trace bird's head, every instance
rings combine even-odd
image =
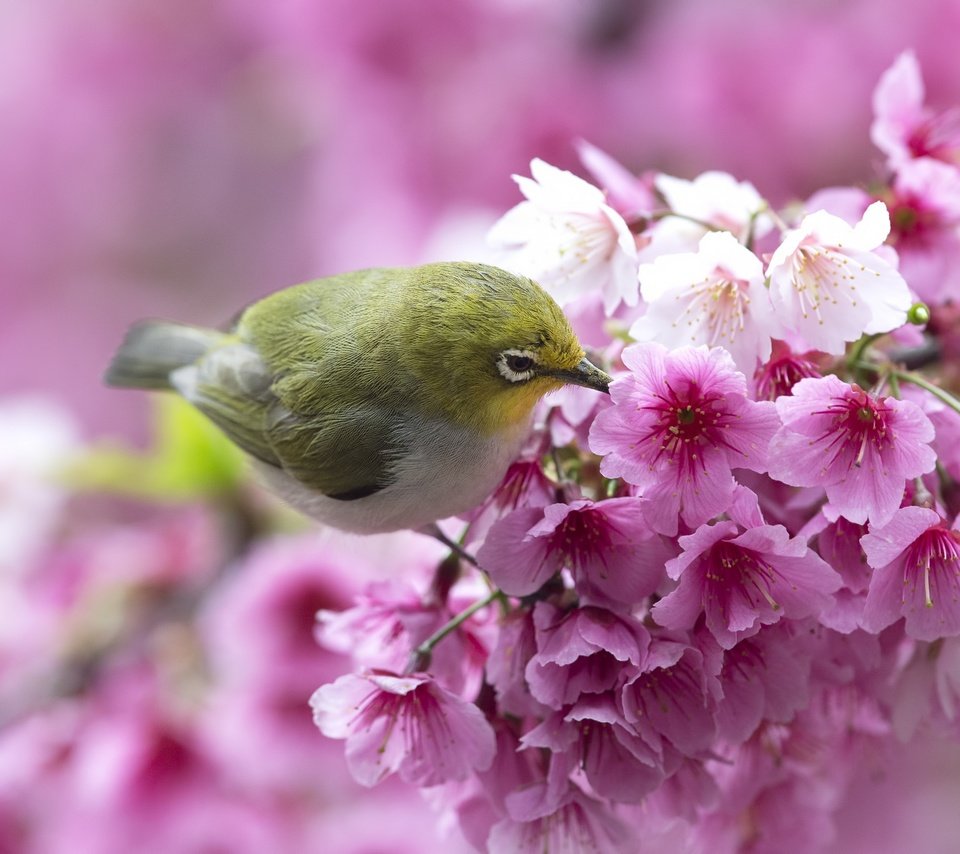
[[[431,403],[442,407],[457,421],[472,423],[489,433],[526,420],[537,401],[545,394],[571,383],[607,393],[611,377],[588,361],[580,343],[557,303],[535,282],[488,265],[464,264],[428,265],[424,285],[415,291],[422,331],[413,354],[418,374],[424,379]]]

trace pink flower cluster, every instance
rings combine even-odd
[[[325,735],[344,740],[354,778],[369,786],[393,773],[426,790],[478,849],[494,851],[624,851],[661,839],[665,850],[774,851],[821,851],[834,839],[834,812],[851,785],[858,757],[878,752],[894,733],[907,739],[921,724],[959,740],[960,532],[957,528],[960,402],[928,373],[952,328],[949,304],[960,299],[960,281],[929,272],[953,269],[960,205],[960,138],[951,118],[925,108],[916,63],[908,53],[885,74],[877,90],[874,139],[889,158],[888,189],[854,206],[776,212],[752,185],[715,171],[690,181],[656,173],[636,178],[594,147],[580,150],[596,184],[537,160],[519,184],[525,198],[490,234],[504,264],[538,277],[581,326],[605,315],[604,344],[597,354],[616,374],[607,399],[563,391],[546,405],[527,451],[464,531],[469,553],[456,576],[446,560],[424,596],[380,585],[341,614],[322,613],[319,640],[353,654],[358,670],[318,689],[311,700],[316,724]]]
[[[0,852],[51,854],[80,850],[97,854],[141,850],[166,854],[220,850],[246,854],[280,851],[391,851],[420,854],[443,844],[422,828],[430,813],[416,793],[399,785],[381,787],[370,800],[359,800],[338,744],[317,737],[306,701],[317,684],[337,678],[348,664],[344,656],[318,646],[314,638],[317,609],[342,611],[384,562],[381,546],[327,533],[265,542],[257,532],[266,526],[265,509],[238,492],[218,511],[198,503],[164,508],[71,490],[49,477],[82,448],[73,420],[51,403],[26,399],[0,404],[0,598],[5,612],[0,634]],[[403,553],[406,576],[430,572],[444,553],[439,545],[411,533],[391,539],[393,551]],[[415,632],[419,608],[409,614]]]

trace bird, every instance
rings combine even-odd
[[[535,404],[548,392],[570,383],[608,393],[611,376],[591,363],[558,303],[535,281],[483,263],[446,262],[403,268],[374,268],[320,278],[280,290],[248,305],[224,331],[161,320],[143,320],[131,326],[104,375],[107,386],[175,392],[199,410],[251,459],[265,486],[302,513],[334,528],[362,534],[422,528],[475,507],[496,488],[528,436]]]

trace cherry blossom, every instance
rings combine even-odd
[[[640,737],[626,720],[615,695],[611,693],[583,695],[572,705],[549,715],[537,726],[525,734],[520,741],[524,748],[546,748],[554,753],[551,762],[566,764],[562,772],[565,778],[578,768],[582,769],[592,788],[599,796],[618,802],[639,802],[663,783],[664,775],[658,754]]]
[[[731,174],[718,171],[707,171],[691,181],[660,173],[655,180],[655,186],[673,213],[709,227],[730,231],[737,240],[746,240],[751,233],[758,238],[771,229],[772,223],[764,213],[768,205],[749,181],[738,182]]]
[[[577,608],[566,613],[544,602],[538,602],[534,609],[537,653],[529,660],[525,673],[531,694],[539,701],[554,709],[575,702],[583,693],[601,693],[614,687],[622,677],[626,665],[640,665],[646,658],[649,635],[646,629],[632,618],[594,607]]]
[[[629,332],[636,341],[656,341],[670,348],[686,345],[721,346],[731,354],[738,370],[749,376],[771,356],[771,339],[778,336],[778,326],[764,281],[763,266],[759,258],[741,244],[728,231],[706,233],[701,239],[697,252],[661,255],[651,263],[639,267],[642,297],[648,306],[646,313],[633,324]]]
[[[773,403],[749,400],[744,376],[736,371],[730,356],[722,349],[684,348],[670,352],[655,342],[628,347],[621,358],[632,373],[617,378],[609,389],[614,406],[598,414],[590,433],[590,448],[604,457],[600,470],[609,477],[621,477],[638,486],[647,502],[647,514],[654,529],[669,536],[677,532],[678,516],[693,527],[726,510],[734,494],[733,467],[762,471],[767,469],[769,441],[779,425]]]
[[[789,231],[771,257],[767,270],[770,281],[770,294],[777,316],[785,327],[800,336],[809,348],[833,354],[843,354],[846,342],[857,340],[863,333],[872,334],[890,331],[905,323],[912,298],[908,287],[900,273],[875,251],[886,239],[890,231],[889,213],[883,202],[875,202],[867,208],[861,220],[852,227],[842,219],[822,210],[804,217],[798,228]]]
[[[874,528],[860,540],[868,560],[874,570],[867,595],[863,618],[863,627],[876,633],[901,617],[905,617],[905,630],[908,636],[925,641],[960,635],[960,534],[946,526],[938,513],[924,507],[904,507],[897,511],[886,525]]]
[[[755,375],[756,393],[757,399],[774,401],[777,397],[790,393],[794,385],[802,379],[809,377],[818,377],[822,375],[813,362],[801,355],[795,354],[782,341],[775,341],[773,346],[771,355],[758,370]]]
[[[898,170],[906,161],[916,158],[929,157],[960,166],[960,114],[956,109],[942,113],[935,112],[924,106],[925,89],[918,61],[913,51],[905,51],[882,76],[874,92],[873,101],[875,117],[871,129],[871,136],[874,142],[887,156],[892,167]]]
[[[564,306],[590,290],[600,290],[608,315],[621,303],[636,305],[638,299],[636,242],[623,217],[607,204],[601,190],[567,171],[558,169],[539,159],[531,161],[532,178],[513,176],[526,199],[502,217],[493,227],[489,235],[490,244],[505,252],[503,263],[512,270],[535,278]]]
[[[826,490],[830,511],[858,524],[868,521],[876,527],[887,523],[900,505],[906,481],[930,471],[935,463],[935,455],[929,444],[935,435],[930,421],[915,404],[890,397],[878,398],[833,376],[800,380],[789,395],[778,398],[775,405],[784,424],[770,443],[770,477],[794,486],[823,486]]]
[[[406,781],[422,786],[429,786],[452,780],[463,780],[475,770],[484,770],[491,764],[496,749],[493,731],[477,707],[460,699],[438,685],[426,673],[401,676],[385,671],[370,670],[358,675],[348,674],[318,689],[310,700],[316,725],[326,737],[346,739],[346,756],[351,773],[360,784],[371,786],[395,771]]]
[[[516,511],[494,525],[478,555],[478,560],[502,590],[512,595],[525,595],[534,592],[563,568],[570,568],[583,593],[605,603],[633,603],[652,593],[663,579],[663,563],[670,555],[667,547],[645,524],[640,499],[625,497],[596,502],[581,499],[566,503],[549,505],[541,512],[531,507]]]
[[[799,618],[818,614],[830,601],[829,597],[841,584],[839,576],[798,537],[792,539],[781,525],[760,525],[743,530],[733,521],[722,521],[712,525],[703,525],[690,535],[678,538],[684,552],[667,564],[667,574],[680,580],[678,587],[654,606],[652,614],[658,623],[669,628],[692,628],[701,612],[705,614],[706,625],[722,648],[728,649],[759,631],[761,626],[775,623],[784,618]]]
[[[690,757],[708,749],[716,734],[714,712],[715,700],[710,684],[716,678],[705,671],[703,656],[698,650],[673,641],[660,640],[654,643],[644,667],[636,672],[623,687],[622,700],[625,718],[633,724],[643,740],[661,756],[668,754],[670,748]]]
[[[587,796],[571,782],[560,806],[548,813],[525,820],[508,817],[493,827],[487,840],[488,850],[515,852],[519,854],[540,854],[546,851],[590,851],[599,854],[614,854],[635,848],[637,843],[634,833],[601,802]]]
[[[904,162],[900,167],[885,200],[890,212],[891,230],[888,241],[898,252],[900,273],[920,298],[933,305],[960,299],[960,169],[925,157]]]

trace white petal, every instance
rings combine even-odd
[[[886,240],[890,230],[890,222],[889,213],[885,204],[881,201],[876,201],[867,208],[860,221],[854,228],[852,238],[848,244],[848,248],[869,251],[881,245]]]
[[[759,258],[736,239],[732,233],[724,231],[706,233],[701,240],[699,246],[699,253],[711,267],[721,267],[737,278],[748,281],[763,277],[763,265]]]
[[[830,247],[844,248],[850,244],[853,238],[853,228],[844,220],[824,210],[819,210],[805,217],[801,223],[800,229],[808,234],[815,243]]]
[[[489,245],[499,248],[519,248],[529,241],[537,229],[539,216],[534,206],[529,202],[522,202],[506,212],[493,226],[488,233],[487,238]]]

